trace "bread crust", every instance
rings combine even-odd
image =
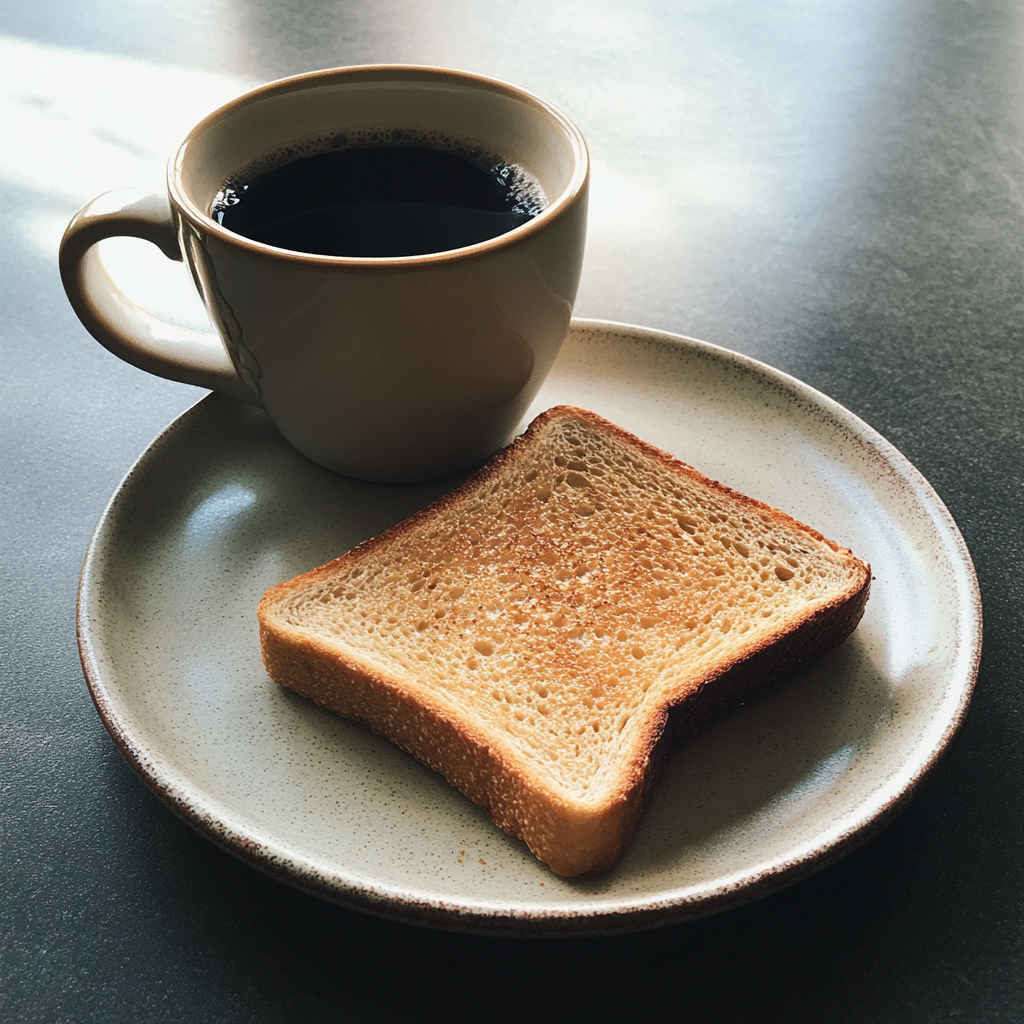
[[[869,593],[871,569],[848,551],[784,513],[713,480],[589,411],[563,406],[543,412],[521,436],[460,487],[419,512],[326,565],[269,589],[258,607],[264,663],[271,678],[323,706],[368,725],[441,774],[471,800],[484,808],[498,827],[519,838],[557,874],[569,876],[606,870],[616,862],[635,830],[659,770],[673,741],[694,731],[727,708],[744,701],[803,663],[841,644],[860,622]],[[850,566],[848,584],[829,601],[788,619],[746,651],[741,661],[712,662],[704,672],[647,699],[616,759],[616,769],[606,785],[583,800],[567,793],[523,760],[507,737],[476,722],[442,694],[421,684],[412,674],[386,669],[343,643],[287,622],[278,609],[346,566],[363,563],[385,554],[393,544],[445,518],[502,476],[557,418],[570,416],[614,437],[667,473],[694,481],[830,548]]]

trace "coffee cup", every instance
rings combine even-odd
[[[304,74],[259,87],[216,110],[191,130],[168,163],[166,196],[123,189],[100,196],[75,215],[61,242],[60,269],[70,302],[88,331],[118,357],[156,375],[212,389],[264,409],[281,434],[305,456],[335,472],[373,482],[410,482],[439,478],[477,465],[507,441],[539,389],[567,333],[581,269],[585,235],[589,163],[584,137],[564,114],[534,95],[496,80],[456,71],[418,66],[363,66]],[[482,168],[518,175],[537,204],[503,233],[436,251],[360,256],[303,251],[235,231],[224,211],[258,176],[323,153],[407,147],[439,150]],[[170,259],[186,261],[217,334],[190,331],[163,321],[133,303],[108,276],[95,244],[110,236],[137,236],[156,244]]]

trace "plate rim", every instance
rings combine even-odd
[[[722,881],[708,894],[688,895],[697,885],[626,899],[607,899],[569,908],[531,906],[525,909],[475,898],[458,903],[360,879],[357,874],[328,876],[285,845],[265,842],[216,815],[217,802],[198,791],[190,798],[132,736],[131,723],[119,714],[105,684],[88,617],[93,590],[98,590],[97,564],[116,508],[165,443],[215,394],[204,396],[157,434],[128,470],[105,505],[90,536],[79,580],[76,604],[76,633],[81,663],[89,692],[106,730],[137,775],[180,818],[218,846],[271,877],[326,900],[389,919],[452,931],[505,936],[537,937],[612,934],[643,930],[709,915],[764,897],[828,866],[874,836],[901,811],[944,754],[964,723],[980,664],[983,635],[982,604],[976,571],[965,541],[949,510],[926,478],[894,445],[844,406],[794,376],[747,355],[684,335],[603,319],[573,318],[570,330],[613,334],[637,342],[655,341],[670,348],[683,348],[750,373],[783,389],[786,398],[827,413],[880,457],[912,489],[916,503],[951,540],[955,561],[966,573],[953,592],[966,591],[961,613],[961,646],[969,648],[965,674],[953,715],[907,781],[869,814],[844,827],[842,820],[833,827],[829,840],[791,848],[762,867],[745,870],[737,879]]]

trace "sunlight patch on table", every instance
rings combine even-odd
[[[208,113],[254,84],[234,77],[124,57],[49,46],[0,35],[0,113],[4,126],[4,144],[0,149],[0,177],[79,206],[103,191],[121,187],[162,187],[165,163],[172,149],[190,127]]]
[[[60,239],[75,210],[97,196],[112,189],[134,186],[163,191],[166,161],[181,138],[200,118],[254,84],[239,78],[118,56],[50,46],[0,35],[0,119],[5,137],[0,150],[0,183],[29,192],[34,201],[21,202],[11,211],[9,224],[29,253],[56,262]],[[99,251],[112,277],[127,295],[155,314],[183,326],[209,331],[208,319],[184,265],[166,258],[153,246],[138,239],[118,238],[102,242]]]

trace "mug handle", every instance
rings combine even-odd
[[[134,236],[155,244],[170,260],[183,261],[167,195],[150,194],[138,189],[120,189],[100,195],[76,214],[65,231],[60,245],[59,264],[63,285],[76,314],[90,333],[114,355],[143,370],[165,378],[222,392],[249,405],[259,405],[258,399],[237,374],[222,340],[215,333],[190,330],[167,323],[133,303],[111,279],[94,246],[104,238],[115,236]]]

